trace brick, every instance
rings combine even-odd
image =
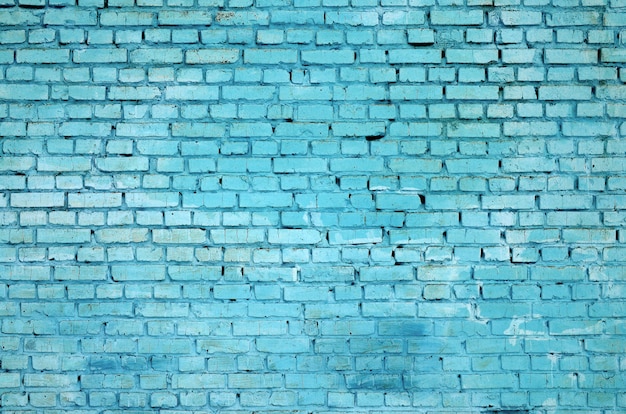
[[[543,122],[540,121],[536,122],[503,122],[503,132],[505,136],[553,136],[557,134],[558,128],[558,123],[549,121]]]
[[[189,244],[204,243],[206,240],[206,232],[201,229],[154,229],[152,232],[152,239],[154,243],[177,244]]]
[[[65,204],[65,197],[63,193],[40,193],[35,192],[31,193],[15,193],[11,194],[10,203],[11,207],[26,208],[58,207],[63,207]]]
[[[169,277],[173,280],[189,281],[190,280],[219,280],[222,276],[223,268],[220,266],[207,266],[169,265],[167,271]]]
[[[575,195],[560,195],[552,194],[550,195],[542,195],[539,200],[541,209],[560,210],[567,210],[590,209],[593,203],[593,196]]]
[[[498,100],[499,88],[494,86],[448,86],[446,89],[446,97],[449,99],[459,99],[463,100],[467,99],[474,100]]]
[[[409,389],[423,390],[428,389],[432,386],[438,389],[445,389],[458,390],[460,380],[457,375],[447,374],[429,374],[422,373],[418,374],[403,374],[404,381]]]
[[[105,137],[109,135],[112,127],[110,123],[86,122],[74,121],[76,122],[65,122],[59,126],[59,134],[66,137],[77,136],[82,136]]]
[[[293,203],[293,195],[290,193],[273,193],[269,192],[267,193],[244,193],[240,194],[239,203],[240,207],[246,208],[249,207],[276,207],[274,208],[283,207],[290,207]]]
[[[0,387],[5,388],[19,388],[20,386],[20,374],[18,373],[1,373],[0,376]]]
[[[76,340],[61,338],[30,338],[24,340],[24,351],[39,353],[66,353],[77,352],[78,344]]]
[[[304,159],[296,158],[275,158],[273,161],[273,169],[275,173],[307,173],[326,172],[328,169],[327,160],[322,158],[308,158]]]
[[[221,193],[218,195],[211,193],[184,193],[182,204],[184,208],[203,207],[233,207],[237,205],[237,198],[235,193],[230,193]]]
[[[614,411],[625,405],[621,338],[626,331],[625,178],[626,88],[623,84],[625,0],[535,1],[421,2],[417,0],[231,0],[108,0],[18,0],[0,0],[0,119],[0,372],[1,404],[7,412],[79,410],[138,414],[158,410],[168,414],[204,411],[284,413],[294,411],[422,412],[519,411],[530,405],[554,412]]]
[[[226,375],[204,374],[176,374],[172,376],[172,388],[177,389],[200,389],[223,388],[226,384]]]
[[[601,99],[605,99],[618,100],[625,99],[626,95],[626,87],[622,85],[608,85],[606,86],[598,86],[596,89],[596,97]]]
[[[422,196],[415,194],[404,194],[382,193],[376,195],[376,208],[382,210],[408,211],[420,209],[422,206]]]
[[[399,25],[403,26],[408,25],[422,25],[425,21],[425,13],[420,11],[389,11],[383,12],[382,19],[383,25]]]
[[[140,338],[138,341],[138,352],[141,354],[186,354],[190,352],[191,345],[189,341],[185,339],[169,339],[167,342],[159,339],[147,338]]]
[[[217,100],[219,95],[219,88],[216,86],[167,86],[165,89],[165,96],[167,100],[195,100],[193,101]]]
[[[614,12],[608,12],[603,14],[604,20],[604,26],[621,26],[626,13]]]
[[[546,49],[544,57],[546,64],[597,64],[598,54],[596,50],[583,49],[584,50],[576,49]]]
[[[321,235],[319,231],[311,229],[277,229],[268,231],[268,242],[272,244],[315,244],[321,242]]]
[[[7,100],[7,99],[16,100],[31,100],[35,101],[42,100],[47,100],[49,96],[48,90],[48,86],[44,85],[16,84],[4,84],[0,85],[0,99]]]
[[[417,268],[417,279],[424,281],[452,281],[469,280],[471,277],[471,270],[469,267],[453,266],[446,267],[440,266],[422,266]]]
[[[71,192],[68,196],[68,208],[99,208],[120,207],[122,204],[122,197],[121,193],[81,193],[77,194]]]
[[[453,11],[433,10],[430,15],[431,24],[444,26],[455,25],[467,26],[482,25],[484,17],[483,12],[479,10],[461,11]]]
[[[148,240],[148,229],[136,229],[114,228],[107,228],[109,229],[96,230],[95,235],[97,240],[101,243],[138,243]]]
[[[303,9],[299,10],[275,10],[272,12],[271,21],[272,23],[302,25],[313,24],[324,24],[325,16],[325,12],[316,10],[306,11]]]
[[[229,387],[233,388],[248,389],[252,388],[259,389],[266,389],[279,388],[284,386],[283,375],[278,373],[256,374],[249,373],[245,374],[228,374],[228,383]]]
[[[60,9],[49,9],[44,13],[43,20],[44,25],[48,25],[71,26],[75,25],[84,26],[95,26],[97,23],[97,14],[95,10],[83,10],[76,8],[62,8]]]
[[[459,205],[463,205],[465,209],[476,209],[480,207],[479,197],[474,195],[443,195],[429,194],[426,198],[425,206],[426,210],[457,210]]]
[[[2,265],[0,268],[0,279],[4,280],[17,281],[21,280],[30,281],[45,281],[50,279],[50,267],[46,266],[32,266],[22,265],[18,266],[6,265]],[[23,315],[24,311],[22,311]]]
[[[542,23],[542,12],[523,10],[525,11],[511,10],[503,10],[500,14],[500,19],[503,24],[507,26],[516,26],[539,25]]]
[[[238,62],[241,56],[239,49],[190,49],[185,52],[185,62],[188,64],[226,64]]]
[[[102,171],[108,172],[131,171],[147,171],[149,168],[149,159],[142,157],[109,157],[105,158],[95,159],[96,168]]]
[[[385,135],[386,130],[386,126],[384,122],[366,122],[362,123],[348,122],[336,122],[331,125],[331,129],[334,136],[341,137],[380,137]]]
[[[445,51],[446,61],[449,63],[472,64],[483,64],[498,62],[498,50],[494,49],[483,49],[479,52],[474,50],[460,49],[448,49]]]
[[[540,55],[539,51],[531,49],[503,49],[502,52],[502,59],[503,63],[512,64],[516,64],[533,63],[539,60]]]
[[[16,52],[16,62],[19,63],[50,64],[55,63],[67,63],[70,59],[70,51],[67,49],[61,49],[57,50],[53,49],[21,49]]]
[[[429,29],[407,29],[408,42],[409,44],[418,45],[431,45],[435,43],[435,34],[433,30]]]
[[[301,59],[303,64],[353,64],[356,58],[356,52],[352,50],[307,50],[301,52]]]
[[[474,243],[491,244],[500,244],[501,235],[500,231],[496,230],[465,229],[460,230],[452,229],[447,232],[447,239],[449,243],[458,244],[470,244]]]
[[[265,26],[269,24],[269,13],[265,11],[236,11],[232,12],[218,12],[213,20],[215,24],[226,26],[257,25]]]
[[[623,317],[626,313],[626,307],[623,302],[606,303],[600,302],[589,305],[589,315],[592,317]]]
[[[131,101],[140,100],[148,100],[157,98],[161,96],[161,92],[158,87],[140,86],[135,87],[127,86],[113,86],[109,88],[108,98],[114,100],[127,100]]]
[[[172,136],[179,137],[193,138],[214,137],[220,137],[224,136],[226,130],[225,125],[205,122],[195,122],[191,123],[183,122],[178,122],[171,125]],[[193,154],[197,154],[196,150]]]
[[[470,306],[462,303],[420,303],[418,306],[418,316],[426,318],[467,318],[470,314]]]
[[[554,171],[557,169],[556,160],[548,158],[532,157],[527,157],[525,158],[510,158],[503,160],[503,171],[508,172],[542,172]]]
[[[176,207],[179,203],[179,193],[171,192],[154,193],[136,192],[124,193],[125,201],[128,207],[139,207],[143,208],[158,207]]]
[[[577,26],[598,25],[600,22],[600,13],[596,12],[559,12],[555,13],[546,13],[546,23],[548,27],[571,26]]]
[[[101,49],[82,49],[73,51],[73,63],[123,63],[127,62],[127,49],[107,48],[103,48]]]
[[[165,64],[182,63],[183,59],[183,51],[179,48],[159,48],[155,49],[141,48],[142,49],[137,49],[130,52],[130,62],[146,64]]]
[[[88,243],[91,239],[91,233],[89,229],[62,229],[37,229],[37,243],[67,243],[71,244],[76,243]]]
[[[82,317],[111,316],[132,316],[132,303],[80,303],[78,306],[78,315]]]
[[[335,318],[353,316],[355,316],[359,313],[357,304],[343,303],[339,304],[307,304],[305,311],[305,318],[320,319]]]
[[[439,244],[443,243],[443,231],[434,229],[412,229],[408,230],[389,230],[389,237],[391,245],[406,244],[421,244],[425,243],[430,244]]]
[[[139,281],[143,280],[152,281],[165,280],[165,266],[159,265],[142,265],[120,266],[116,265],[111,267],[111,274],[114,281]]]
[[[164,10],[158,12],[158,24],[161,26],[194,25],[209,26],[212,22],[212,15],[209,11],[195,10],[186,11]]]
[[[389,64],[416,63],[440,63],[442,60],[442,50],[425,50],[403,49],[394,49],[389,51]]]
[[[54,279],[57,280],[83,281],[106,280],[108,271],[107,266],[58,266],[54,268]]]
[[[448,133],[450,137],[470,137],[483,138],[496,137],[500,136],[500,125],[496,123],[485,123],[461,122],[459,123],[448,126]]]
[[[553,280],[562,282],[567,281],[583,280],[585,277],[585,270],[578,267],[536,267],[531,270],[531,280]]]
[[[498,388],[513,388],[517,386],[518,380],[516,375],[512,374],[498,374],[490,375],[486,380],[483,375],[463,374],[461,377],[461,385],[463,389],[488,389],[494,387],[497,383]]]
[[[438,86],[420,86],[398,85],[390,85],[390,98],[393,100],[397,99],[402,100],[441,100],[443,97],[443,88]]]
[[[424,137],[433,136],[440,136],[443,132],[443,124],[432,122],[425,123],[415,122],[394,122],[390,125],[389,132],[389,136],[420,136]]]
[[[0,14],[0,25],[5,26],[33,25],[38,25],[41,21],[41,17],[31,11],[23,10],[19,9],[17,10],[3,10]]]
[[[0,159],[0,171],[11,171],[16,172],[21,171],[25,171],[29,170],[35,166],[36,159],[32,157],[19,157],[5,156]]]
[[[138,305],[135,310],[135,314],[138,316],[143,316],[153,318],[176,317],[180,317],[184,318],[188,316],[189,306],[187,303],[157,303],[145,302]]]
[[[287,354],[302,353],[308,352],[311,346],[309,338],[293,338],[289,341],[284,341],[280,339],[270,338],[264,338],[262,337],[255,340],[257,350],[261,352],[272,353],[283,353]]]
[[[529,229],[527,230],[506,230],[505,235],[507,243],[515,244],[532,243],[551,243],[558,242],[560,238],[560,231],[557,229]]]
[[[10,244],[32,243],[34,241],[33,232],[29,230],[21,229],[2,229],[0,232],[0,242]]]
[[[105,100],[106,94],[106,88],[104,87],[85,86],[75,85],[69,85],[68,88],[68,96],[73,99],[78,100]]]
[[[289,122],[287,123],[279,123],[274,129],[275,136],[282,137],[292,137],[296,136],[301,137],[307,137],[324,138],[328,137],[329,127],[326,123],[302,122]]]
[[[243,55],[244,63],[251,64],[292,64],[297,62],[298,58],[298,54],[296,50],[284,49],[245,49]]]
[[[380,230],[376,229],[363,229],[361,230],[353,230],[329,231],[328,236],[329,243],[332,245],[347,244],[353,245],[358,244],[365,244],[378,243],[382,242],[382,235]]]
[[[527,280],[528,276],[528,269],[524,266],[499,266],[495,267],[491,266],[481,266],[474,269],[474,278],[478,280],[493,280],[497,281],[508,280]]]
[[[458,159],[456,160],[446,160],[445,166],[450,174],[492,173],[497,173],[499,165],[497,160],[466,159]]]
[[[622,49],[601,48],[600,61],[604,63],[621,63],[626,62],[626,52]]]
[[[566,242],[581,244],[611,243],[616,240],[615,230],[609,229],[563,229],[562,239]]]
[[[52,383],[56,387],[62,388],[69,387],[75,385],[77,380],[74,376],[59,374],[24,374],[24,385],[28,387],[49,387]]]
[[[100,24],[103,26],[153,26],[155,19],[155,14],[150,12],[126,11],[102,11],[100,14]]]
[[[334,24],[352,26],[374,26],[378,25],[379,21],[378,13],[374,12],[333,12],[325,12],[325,24]]]
[[[256,243],[264,241],[265,236],[264,231],[257,229],[246,230],[242,229],[226,229],[222,230],[210,230],[210,236],[214,243],[224,244],[222,243],[231,244],[239,244]]]

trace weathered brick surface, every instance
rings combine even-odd
[[[0,412],[9,414],[240,413],[615,413],[626,411],[626,6],[625,0],[481,1],[369,0],[0,0]]]

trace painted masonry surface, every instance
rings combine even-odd
[[[279,413],[625,413],[626,405],[626,0],[0,0],[0,411],[4,414]]]

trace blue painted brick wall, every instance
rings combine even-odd
[[[0,410],[3,414],[284,413],[613,413],[626,412],[626,1],[615,0],[0,0]]]

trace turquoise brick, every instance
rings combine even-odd
[[[73,8],[64,8],[60,9],[52,9],[46,11],[43,17],[43,23],[46,25],[52,25],[71,26],[75,25],[84,26],[91,26],[97,24],[97,13],[92,10],[84,10]]]
[[[481,25],[483,22],[483,13],[476,10],[466,12],[450,11],[440,11],[438,10],[431,14],[430,18],[432,25],[466,25],[470,26],[475,25]]]
[[[71,409],[120,413],[204,411],[428,412],[521,411],[596,412],[623,407],[619,358],[624,315],[624,188],[625,88],[619,66],[626,58],[616,39],[624,22],[623,1],[556,2],[544,10],[538,2],[499,1],[500,11],[484,11],[476,0],[465,5],[421,0],[265,0],[133,1],[6,0],[0,13],[0,63],[7,65],[0,88],[0,190],[0,261],[1,369],[2,404],[9,411]]]
[[[151,26],[155,19],[155,15],[149,12],[131,11],[104,11],[100,13],[100,24],[104,26]]]
[[[69,62],[70,52],[69,50],[31,49],[25,49],[21,50],[18,50],[16,54],[16,63],[33,63],[37,64],[48,63],[50,64],[55,63],[65,63]]]
[[[130,52],[130,61],[134,63],[151,64],[181,63],[183,59],[183,53],[181,49],[175,48],[160,48],[158,49],[137,49]]]
[[[488,379],[481,375],[462,375],[461,377],[462,389],[481,389],[493,387],[493,384],[498,384],[500,388],[512,388],[517,386],[518,380],[514,374],[498,374],[494,375],[490,375]]]

